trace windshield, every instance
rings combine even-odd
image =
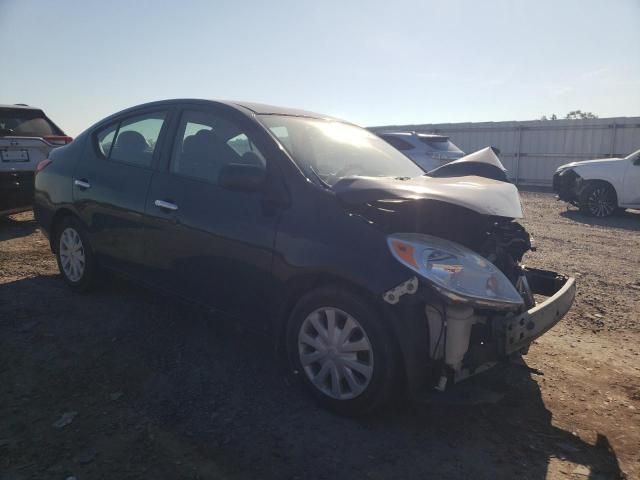
[[[638,150],[628,155],[625,159],[630,160],[637,158],[635,157],[640,157],[640,150]]]
[[[416,164],[376,135],[364,129],[337,121],[278,115],[263,115],[259,117],[262,122],[279,140],[302,171],[310,178],[331,186],[343,177],[358,176],[385,177],[415,177],[425,174]]]
[[[442,151],[449,152],[462,153],[462,151],[446,137],[431,137],[419,136],[420,141],[433,151]]]
[[[32,109],[2,108],[0,111],[0,136],[16,136],[39,137],[54,135],[62,135],[61,131],[49,121],[42,111]]]

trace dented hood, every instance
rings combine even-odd
[[[472,162],[479,163],[483,163],[491,165],[496,167],[503,171],[506,171],[506,169],[501,162],[491,147],[487,147],[467,155],[459,159],[449,163],[448,165],[453,165]]]
[[[334,184],[332,188],[338,197],[344,202],[354,205],[376,201],[393,199],[412,200],[435,200],[463,207],[484,215],[498,216],[512,218],[522,218],[522,210],[518,190],[513,184],[478,176],[438,177],[422,176],[410,179],[400,179],[385,177],[346,177]]]

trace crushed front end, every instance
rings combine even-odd
[[[385,293],[384,300],[389,304],[398,306],[402,301],[422,304],[422,321],[426,322],[428,343],[425,361],[430,365],[424,376],[436,388],[442,390],[447,386],[487,369],[499,362],[507,360],[512,356],[526,353],[530,344],[560,321],[570,308],[575,298],[575,279],[557,273],[526,267],[521,264],[523,255],[532,248],[529,235],[521,225],[512,220],[496,218],[473,252],[459,245],[452,247],[448,241],[442,241],[442,246],[436,244],[439,240],[429,236],[392,236],[392,243],[397,237],[399,251],[406,261],[411,261],[408,253],[423,259],[429,272],[417,271],[418,275]],[[462,275],[475,276],[466,286],[461,279]],[[415,250],[421,242],[428,246],[417,255]],[[481,276],[482,268],[491,272],[485,278]]]
[[[530,343],[554,325],[567,313],[575,298],[575,280],[566,276],[523,266],[523,257],[533,248],[530,235],[516,220],[523,216],[518,190],[513,184],[489,176],[481,176],[479,166],[471,164],[476,172],[453,172],[451,176],[404,179],[358,178],[346,179],[335,186],[337,195],[351,214],[384,232],[393,260],[404,266],[403,277],[394,272],[392,284],[381,294],[402,352],[410,391],[419,389],[418,384],[431,384],[443,389],[446,385],[465,378],[515,354],[525,353]],[[558,182],[571,190],[578,180],[567,172]],[[480,153],[486,163],[500,169],[501,163],[486,151]]]

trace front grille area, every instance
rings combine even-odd
[[[553,189],[558,195],[561,200],[569,201],[570,202],[577,201],[577,181],[579,177],[573,170],[564,170],[553,175]]]

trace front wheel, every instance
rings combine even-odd
[[[332,288],[323,288],[308,294],[299,301],[290,318],[287,343],[289,356],[294,369],[299,373],[308,389],[324,406],[338,413],[349,415],[360,415],[368,413],[383,405],[394,393],[396,381],[396,364],[393,343],[377,312],[358,296],[345,291]]]
[[[580,194],[580,209],[582,212],[592,216],[601,218],[610,216],[615,213],[618,207],[617,202],[617,198],[615,190],[609,185],[603,182],[594,182],[587,185]]]
[[[60,273],[67,284],[76,291],[83,292],[90,290],[95,284],[97,276],[96,267],[92,251],[89,243],[88,236],[80,222],[72,217],[65,217],[56,228],[55,247],[56,257]]]

